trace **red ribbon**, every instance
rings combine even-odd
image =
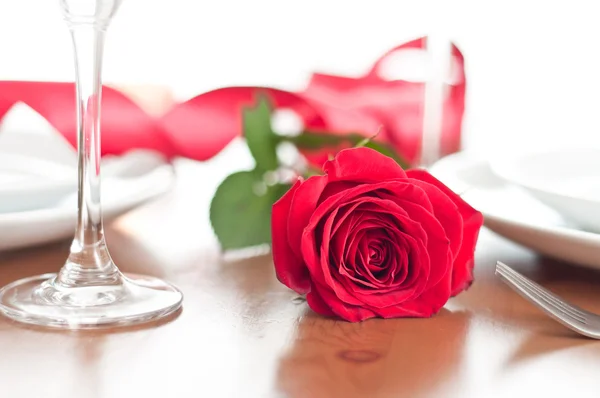
[[[380,67],[392,54],[409,49],[425,49],[425,37],[394,48],[379,59],[365,76],[358,78],[314,74],[305,92],[293,93],[272,88],[256,87],[229,87],[208,92],[176,105],[161,117],[153,117],[140,108],[134,101],[115,89],[104,86],[102,108],[102,154],[121,154],[133,148],[153,149],[170,158],[180,156],[204,161],[215,155],[242,132],[241,109],[252,104],[258,92],[267,92],[275,107],[292,109],[303,119],[306,127],[312,130],[336,133],[356,132],[371,136],[381,129],[378,139],[393,145],[404,158],[412,163],[418,161],[423,127],[423,104],[425,83],[383,79],[380,75]],[[0,81],[0,119],[17,102],[25,103],[41,115],[75,147],[76,141],[75,94],[73,83]],[[448,92],[444,101],[441,137],[441,156],[460,150],[460,137],[464,105],[465,90],[464,57],[453,44],[452,55],[458,68],[458,78],[456,83],[448,86]],[[320,163],[321,159],[315,156],[312,160]]]

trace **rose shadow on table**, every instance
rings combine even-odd
[[[379,397],[398,396],[416,398],[422,396],[434,396],[447,386],[448,380],[461,371],[462,357],[469,324],[470,314],[466,312],[451,312],[445,309],[431,319],[401,319],[387,320],[375,319],[360,323],[351,323],[324,318],[310,311],[301,319],[291,348],[280,361],[278,372],[278,387],[286,396],[315,398],[337,396],[350,397]]]

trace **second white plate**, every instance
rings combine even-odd
[[[460,153],[441,159],[429,171],[463,197],[468,202],[484,214],[485,226],[496,233],[547,256],[588,267],[600,269],[600,235],[579,229],[553,209],[546,206],[521,187],[509,184],[492,172],[488,161],[467,153]]]
[[[495,174],[509,182],[521,186],[540,201],[554,209],[580,227],[590,231],[600,233],[600,150],[591,148],[567,148],[541,152],[533,152],[514,155],[491,162],[491,167]]]

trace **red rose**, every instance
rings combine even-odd
[[[340,317],[349,321],[360,321],[374,317],[428,317],[438,312],[450,297],[468,288],[472,281],[474,249],[483,220],[482,215],[430,174],[422,170],[404,171],[395,161],[368,148],[342,150],[335,159],[324,164],[325,175],[298,181],[272,208],[272,249],[277,276],[282,283],[300,294],[307,294],[307,302],[313,310],[323,315]]]

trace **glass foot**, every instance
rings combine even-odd
[[[177,288],[157,278],[133,274],[122,275],[114,284],[95,286],[72,287],[62,285],[56,281],[57,274],[45,274],[19,280],[0,289],[0,311],[8,317],[21,322],[43,326],[68,329],[94,329],[118,326],[127,326],[157,320],[175,312],[181,307],[183,295]]]

